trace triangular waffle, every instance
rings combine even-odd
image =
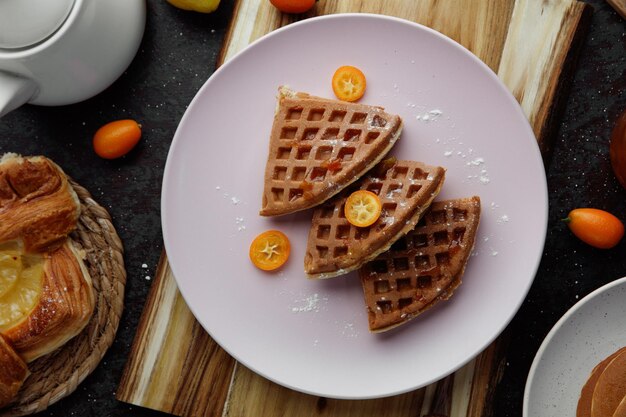
[[[363,287],[369,322],[370,332],[382,332],[400,325],[415,317],[442,300],[448,299],[459,285],[467,262],[473,247],[480,216],[480,198],[475,196],[471,198],[434,202],[416,228],[397,241],[390,249],[362,267],[359,272]]]
[[[356,184],[345,192],[329,200],[314,210],[311,229],[309,234],[304,264],[306,273],[309,278],[328,278],[344,274],[357,268],[386,250],[399,238],[414,228],[424,212],[438,193],[444,181],[445,171],[442,167],[429,166],[419,162],[388,159],[376,166]],[[378,195],[382,205],[382,211],[379,219],[369,227],[356,227],[349,223],[344,214],[344,206],[347,198],[354,189],[368,190]]]
[[[278,106],[271,133],[268,158],[265,173],[265,183],[260,214],[264,216],[283,215],[316,206],[339,192],[364,174],[387,154],[401,134],[402,122],[400,116],[388,114],[380,107],[321,98],[294,92],[284,87],[279,90]]]

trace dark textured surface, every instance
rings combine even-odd
[[[214,70],[222,39],[232,12],[232,1],[223,0],[216,14],[204,15],[177,10],[162,0],[149,0],[146,31],[139,53],[124,75],[106,91],[88,101],[76,105],[56,108],[25,106],[0,119],[0,153],[11,151],[26,154],[44,154],[56,161],[81,184],[90,190],[98,202],[109,209],[125,246],[128,277],[126,308],[115,343],[105,357],[103,364],[70,396],[40,415],[47,416],[155,416],[164,414],[118,402],[114,396],[151,282],[162,247],[160,216],[160,189],[167,151],[179,121],[195,93]],[[578,300],[596,288],[626,274],[626,240],[610,251],[595,250],[577,241],[560,221],[573,207],[588,206],[602,208],[626,219],[626,194],[612,174],[608,154],[610,132],[618,115],[626,109],[626,22],[603,1],[595,0],[591,28],[582,50],[560,125],[548,171],[550,202],[548,234],[542,262],[528,298],[510,325],[512,338],[503,379],[496,392],[493,416],[521,416],[523,390],[530,365],[541,342],[554,323]],[[96,129],[107,121],[131,117],[143,124],[144,134],[139,146],[126,157],[115,161],[102,160],[93,153],[91,139]]]
[[[128,277],[124,312],[116,340],[100,367],[80,385],[75,393],[48,409],[42,416],[146,416],[162,414],[116,401],[115,394],[163,245],[160,218],[160,196],[163,171],[168,150],[176,128],[187,106],[198,90],[214,70],[221,43],[232,13],[233,1],[223,1],[216,13],[207,15],[179,10],[162,0],[149,0],[145,34],[137,55],[127,70],[111,87],[92,99],[75,105],[59,107],[24,106],[0,119],[0,153],[15,152],[27,155],[42,154],[51,158],[79,183],[91,192],[95,200],[108,209],[125,247],[125,261]],[[143,136],[137,148],[124,158],[112,161],[100,159],[92,150],[93,132],[110,120],[133,118],[143,125]]]
[[[549,223],[543,257],[537,275],[525,302],[509,326],[511,341],[507,354],[504,377],[496,392],[493,415],[498,417],[521,416],[524,387],[532,361],[543,340],[552,327],[567,310],[583,297],[603,285],[626,275],[626,239],[613,249],[604,251],[587,246],[572,236],[561,220],[566,217],[570,210],[579,207],[595,207],[609,211],[626,221],[626,192],[614,177],[609,158],[609,146],[611,132],[619,115],[626,110],[626,22],[604,0],[588,1],[594,7],[590,30],[580,52],[579,60],[554,145],[554,152],[547,169],[549,193]]]

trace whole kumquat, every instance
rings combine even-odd
[[[564,220],[574,235],[584,242],[594,247],[602,249],[609,249],[617,245],[624,235],[624,226],[622,222],[612,214],[603,210],[591,208],[579,208],[571,211]]]
[[[270,0],[271,4],[279,10],[284,13],[289,13],[294,14],[303,13],[307,11],[312,8],[316,0]]]
[[[106,124],[97,130],[93,138],[93,148],[97,155],[106,159],[113,159],[118,158],[126,154],[136,146],[140,139],[142,134],[140,125],[134,120],[126,119],[111,122]]]

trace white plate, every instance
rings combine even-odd
[[[271,380],[300,391],[337,398],[369,398],[396,394],[429,384],[456,370],[484,349],[506,326],[527,294],[541,257],[547,222],[547,191],[544,169],[535,138],[520,107],[490,69],[462,47],[433,30],[403,20],[381,16],[348,14],[309,19],[276,31],[257,42],[216,71],[192,101],[177,130],[166,164],[162,198],[162,216],[165,245],[180,291],[200,323],[223,348],[248,367]],[[406,128],[391,154],[404,159],[414,159],[447,167],[447,178],[440,198],[480,195],[484,206],[475,252],[469,262],[464,282],[452,299],[405,326],[384,335],[369,334],[362,292],[356,274],[324,281],[307,280],[302,270],[311,211],[274,219],[259,217],[265,163],[278,85],[286,84],[297,90],[332,98],[330,80],[335,68],[345,64],[359,66],[367,76],[368,87],[362,102],[379,105],[403,117]],[[248,258],[249,244],[260,231],[276,228],[285,232],[293,243],[290,262],[276,275],[255,270]]]
[[[594,291],[575,304],[555,325],[548,334],[540,347],[531,367],[525,388],[524,399],[524,417],[548,417],[575,416],[577,404],[581,390],[595,366],[608,356],[626,345],[626,278],[621,278]]]

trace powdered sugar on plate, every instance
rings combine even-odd
[[[295,300],[295,305],[291,307],[291,311],[295,313],[318,312],[320,311],[320,303],[329,301],[327,297],[320,297],[319,293],[315,293],[307,297],[301,299]]]
[[[242,231],[246,229],[246,227],[244,223],[244,218],[242,217],[235,217],[235,224],[237,228],[238,231]]]
[[[440,110],[438,109],[434,109],[425,112],[421,114],[416,115],[416,120],[422,121],[425,122],[433,122],[437,120],[444,113]]]
[[[354,338],[358,337],[360,333],[356,325],[352,322],[349,322],[345,321],[343,322],[339,322],[335,323],[339,326],[340,331],[343,337],[344,336],[350,338]]]
[[[215,185],[215,191],[221,193],[223,200],[227,202],[229,205],[236,206],[245,205],[246,203],[242,201],[239,197],[231,194],[231,193],[224,191],[222,185]],[[234,227],[236,231],[241,232],[246,230],[246,226],[244,222],[244,217],[240,216],[234,216]]]
[[[476,157],[466,163],[466,166],[469,167],[472,172],[466,177],[471,180],[476,179],[482,184],[487,184],[491,182],[486,166],[485,161],[483,157]]]

